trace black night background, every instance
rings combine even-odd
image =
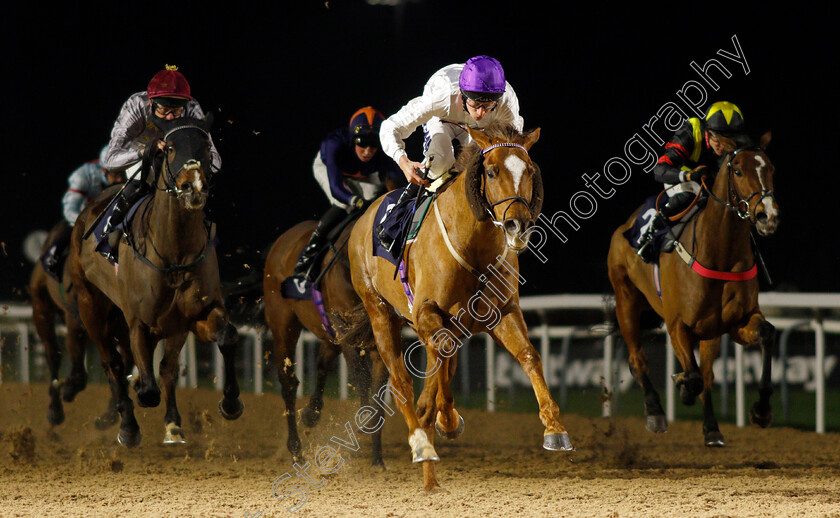
[[[68,175],[81,164],[98,156],[122,103],[166,64],[178,65],[205,111],[215,112],[214,136],[224,167],[214,186],[207,213],[218,225],[223,279],[244,275],[282,231],[302,220],[318,218],[329,205],[312,176],[311,164],[323,136],[346,123],[356,108],[372,104],[388,116],[421,92],[426,79],[440,67],[483,53],[499,59],[518,96],[526,129],[542,127],[541,139],[531,153],[541,167],[546,190],[544,214],[568,209],[571,195],[586,188],[582,174],[601,173],[600,185],[617,191],[608,199],[599,198],[597,210],[564,244],[555,238],[542,250],[548,260],[544,265],[528,252],[523,257],[524,295],[560,293],[609,293],[605,262],[611,233],[643,199],[661,187],[637,166],[626,184],[607,185],[602,170],[609,158],[624,155],[624,146],[668,101],[682,105],[677,93],[687,81],[700,79],[689,64],[718,59],[732,73],[730,79],[718,74],[719,91],[707,87],[708,101],[727,100],[739,104],[753,133],[774,132],[768,153],[776,168],[775,187],[783,221],[775,237],[759,241],[777,288],[799,291],[840,291],[836,221],[837,49],[825,13],[723,8],[704,3],[655,9],[626,4],[617,9],[600,4],[584,7],[542,2],[497,3],[414,0],[394,6],[352,2],[198,2],[163,4],[113,2],[99,7],[66,3],[54,8],[36,4],[4,6],[2,25],[2,200],[0,204],[0,300],[23,300],[31,265],[22,255],[22,241],[31,230],[48,229],[61,218],[61,199]],[[736,36],[751,72],[717,52],[734,52],[732,36]],[[407,141],[410,158],[423,157],[417,136]]]

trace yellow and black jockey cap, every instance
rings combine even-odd
[[[725,101],[720,101],[711,105],[706,114],[704,119],[705,129],[725,135],[736,135],[746,133],[746,127],[742,112],[739,107],[732,103]]]

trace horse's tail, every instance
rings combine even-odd
[[[339,345],[367,349],[375,346],[373,331],[369,316],[363,304],[361,303],[351,309],[346,311],[334,311],[328,313],[328,318],[335,333],[335,340]]]

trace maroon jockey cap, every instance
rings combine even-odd
[[[147,88],[147,92],[149,99],[158,99],[159,102],[165,98],[184,100],[191,100],[191,90],[188,82],[182,73],[178,71],[178,67],[173,65],[166,65],[164,70],[157,73],[150,81]]]

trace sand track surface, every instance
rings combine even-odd
[[[387,418],[384,437],[385,470],[369,466],[370,438],[356,430],[360,449],[353,453],[330,439],[348,437],[344,424],[352,421],[358,402],[327,400],[321,421],[314,429],[301,428],[305,454],[310,462],[323,446],[334,445],[342,456],[336,473],[324,477],[311,465],[308,473],[321,487],[313,488],[296,475],[287,450],[284,408],[280,396],[243,394],[246,411],[238,421],[226,422],[218,413],[219,392],[183,388],[177,393],[187,444],[162,445],[164,408],[135,408],[144,438],[140,446],[130,450],[116,444],[117,426],[103,432],[93,427],[93,420],[105,407],[108,388],[92,385],[64,408],[68,419],[55,428],[46,423],[47,387],[43,384],[25,386],[3,382],[0,395],[0,517],[67,517],[132,516],[200,517],[289,516],[288,509],[302,493],[282,501],[274,496],[302,484],[307,488],[306,500],[293,516],[457,517],[472,516],[728,517],[827,516],[840,518],[840,436],[787,429],[722,426],[728,445],[721,450],[703,447],[699,422],[672,422],[668,433],[655,435],[645,431],[643,417],[610,419],[562,416],[576,450],[567,454],[542,450],[542,427],[536,415],[461,409],[467,425],[464,434],[455,441],[434,440],[441,459],[437,466],[441,490],[431,495],[423,493],[419,466],[411,465],[406,426],[399,413]]]

